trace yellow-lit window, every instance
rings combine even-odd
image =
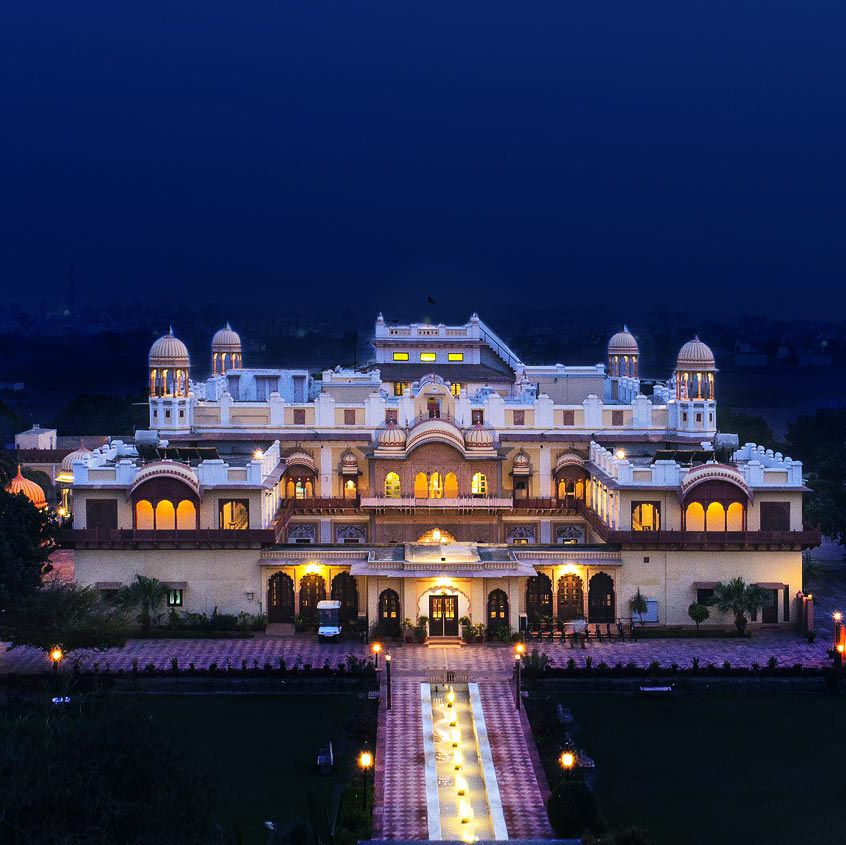
[[[424,498],[428,498],[428,480],[426,475],[422,472],[418,472],[415,477],[414,484],[414,496],[419,499]]]
[[[393,352],[393,361],[409,361],[409,352]]]
[[[389,472],[385,478],[385,496],[389,498],[400,498],[401,492],[401,487],[399,475],[395,472]]]
[[[464,353],[448,353],[448,361],[455,362],[462,362],[464,359]]]
[[[459,383],[451,383],[451,392],[453,396],[458,397],[462,389],[462,385]]]
[[[446,474],[444,481],[444,498],[458,498],[458,487],[457,478],[454,473],[451,472]]]
[[[436,354],[433,352],[421,352],[419,358],[421,362],[436,362]]]
[[[405,382],[394,382],[393,387],[393,395],[399,397],[403,396],[405,389],[411,385]]]
[[[485,496],[487,493],[487,480],[485,474],[477,472],[472,476],[471,489],[472,495],[477,496]]]
[[[645,502],[634,505],[632,512],[632,529],[635,531],[656,531],[660,529],[660,511],[657,503]]]
[[[440,474],[434,471],[429,478],[429,498],[438,499],[443,498],[442,478]]]
[[[219,514],[220,528],[226,530],[246,530],[249,526],[249,500],[221,500],[219,504]]]

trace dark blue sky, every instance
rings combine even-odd
[[[838,0],[815,2],[458,2],[144,2],[29,3],[4,4],[0,25],[0,286],[9,298],[64,294],[67,261],[75,260],[84,300],[243,298],[300,308],[330,301],[415,314],[429,294],[467,309],[512,300],[521,307],[542,291],[558,306],[594,301],[755,312],[841,316],[846,255],[846,6]]]

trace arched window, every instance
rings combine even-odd
[[[197,528],[197,516],[196,509],[192,501],[187,500],[183,500],[178,503],[176,514],[176,528],[179,530],[193,530]]]
[[[487,495],[487,479],[485,474],[478,472],[473,475],[471,485],[471,492],[473,496],[482,497]]]
[[[458,498],[458,484],[456,476],[454,473],[450,472],[445,476],[444,483],[444,498]]]
[[[584,479],[578,478],[575,483],[575,497],[579,500],[584,501],[585,495],[585,488]]]
[[[317,604],[326,599],[326,595],[325,582],[322,576],[311,574],[303,577],[300,581],[300,606],[299,613],[311,621],[317,621]]]
[[[509,625],[509,610],[507,593],[500,589],[495,589],[489,593],[487,608],[487,627],[490,632],[494,632],[501,627]]]
[[[731,531],[744,531],[744,506],[738,502],[734,502],[729,505],[726,514],[726,530]]]
[[[386,589],[379,595],[378,606],[378,621],[384,633],[393,636],[398,636],[400,632],[400,605],[398,593],[391,589]]]
[[[351,479],[347,479],[344,484],[344,499],[355,499],[357,495],[357,489],[355,481]]]
[[[598,622],[602,623],[615,621],[615,597],[613,579],[608,574],[599,572],[591,578],[589,584],[588,606],[589,622]]]
[[[705,528],[706,531],[717,531],[721,532],[726,530],[726,511],[722,504],[718,502],[711,502],[708,506],[706,511],[705,518],[706,523]]]
[[[415,498],[420,499],[428,498],[428,481],[426,476],[423,472],[418,472],[415,477],[414,484],[414,494]]]
[[[389,472],[385,478],[385,486],[384,484],[385,496],[388,498],[400,498],[401,494],[401,485],[399,475],[395,472]]]
[[[527,579],[526,590],[526,610],[528,621],[532,623],[538,623],[542,617],[552,617],[552,586],[549,577],[542,573]]]
[[[272,623],[291,622],[294,618],[294,584],[292,579],[288,574],[279,572],[271,576],[268,583],[268,595],[267,599],[268,621]]]
[[[152,503],[146,500],[141,500],[136,503],[135,512],[135,528],[138,530],[154,530],[154,516]]]
[[[575,574],[567,574],[559,578],[558,584],[557,607],[558,620],[565,621],[582,618],[584,613],[583,600],[583,580]]]
[[[514,485],[514,498],[519,499],[523,499],[527,498],[528,494],[527,481],[516,481]]]
[[[561,500],[565,499],[566,495],[566,481],[562,479],[558,481],[557,490],[558,499]]]
[[[429,497],[435,499],[439,499],[443,497],[443,483],[441,475],[437,472],[433,472],[429,477]]]
[[[703,506],[698,502],[692,502],[687,506],[685,514],[685,530],[690,531],[705,531],[705,512]]]
[[[172,502],[168,500],[162,500],[157,503],[155,511],[155,524],[156,530],[175,530],[176,526],[175,514],[175,510]]]
[[[346,572],[341,572],[332,578],[331,593],[332,600],[342,602],[339,614],[341,624],[346,623],[357,618],[359,601],[357,587],[355,578]]]

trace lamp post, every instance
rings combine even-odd
[[[569,779],[573,772],[577,761],[577,757],[575,753],[571,748],[567,747],[562,752],[559,757],[559,763],[564,773],[565,780]]]
[[[358,763],[362,770],[363,778],[362,801],[362,809],[366,809],[366,801],[367,779],[368,770],[373,766],[373,754],[366,748],[359,754]]]
[[[518,711],[520,708],[520,688],[521,656],[519,653],[515,653],[514,657],[515,661],[515,706]]]
[[[518,655],[522,657],[522,656],[525,652],[525,644],[521,642],[516,644],[515,648]]]
[[[379,652],[380,653],[382,649],[382,645],[378,642],[374,642],[371,647],[372,652],[375,657],[375,667],[378,671]]]
[[[391,710],[391,663],[392,657],[389,653],[385,655],[386,679],[386,709]]]
[[[63,658],[63,652],[60,646],[57,645],[52,648],[49,656],[53,663],[53,672],[54,676],[57,675],[58,667],[59,663]]]
[[[846,637],[844,637],[844,632],[841,612],[837,611],[833,613],[834,627],[834,638],[835,660],[838,669],[843,669],[844,651],[846,651]]]

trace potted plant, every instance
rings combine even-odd
[[[414,631],[415,627],[410,618],[405,618],[402,624],[402,634],[405,643],[413,643],[415,640]]]
[[[415,638],[418,643],[423,643],[427,636],[427,628],[429,619],[428,616],[422,615],[417,618],[417,623],[414,627],[414,632]]]

